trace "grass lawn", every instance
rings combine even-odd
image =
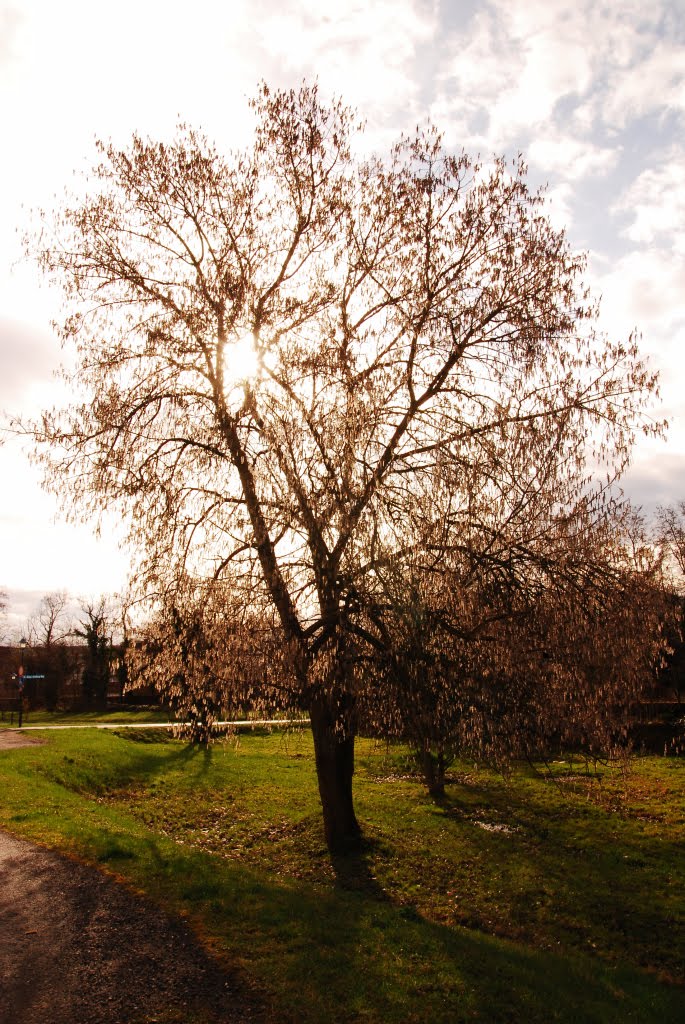
[[[24,710],[23,725],[34,727],[40,725],[74,725],[106,723],[150,723],[165,722],[169,720],[169,714],[161,707],[154,707],[142,709],[135,709],[124,707],[106,712],[96,711],[58,711],[50,712],[43,709],[35,710]],[[0,728],[17,728],[18,718],[17,710],[12,715],[6,710],[0,719]]]
[[[363,857],[331,864],[323,839],[310,736],[306,733],[246,734],[206,751],[191,749],[157,731],[81,731],[44,733],[45,746],[0,751],[0,827],[92,861],[188,917],[204,941],[230,964],[261,999],[273,1021],[458,1024],[462,1022],[673,1022],[685,1020],[683,962],[685,955],[685,761],[652,757],[635,760],[627,772],[615,766],[587,776],[581,764],[555,764],[553,780],[522,767],[508,779],[466,763],[455,766],[444,803],[429,800],[402,749],[360,741],[358,747],[355,799],[368,842]]]

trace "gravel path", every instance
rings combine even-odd
[[[0,832],[0,1024],[188,1024],[196,1021],[205,1024],[256,1024],[259,1014],[233,991],[230,979],[205,955],[184,923],[172,919],[94,869]]]

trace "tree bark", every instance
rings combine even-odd
[[[314,743],[318,784],[323,813],[324,827],[327,845],[332,855],[348,852],[360,847],[361,830],[356,818],[353,805],[352,780],[354,769],[354,749],[355,735],[351,720],[352,700],[348,695],[321,695],[314,699],[310,708],[310,717]]]
[[[429,793],[433,798],[440,799],[444,798],[445,794],[445,780],[446,764],[445,759],[442,753],[434,754],[429,749],[423,749],[418,756],[420,761],[425,783]]]

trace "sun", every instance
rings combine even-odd
[[[260,362],[253,335],[249,333],[232,342],[227,342],[224,354],[224,375],[228,384],[234,386],[254,380],[260,373]]]

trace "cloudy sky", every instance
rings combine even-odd
[[[666,442],[640,443],[624,485],[627,494],[646,509],[685,498],[685,36],[685,0],[377,0],[221,0],[122,0],[108,5],[86,0],[0,0],[0,105],[3,145],[0,175],[0,428],[11,413],[34,411],[60,400],[52,375],[62,358],[49,326],[58,298],[42,286],[34,267],[20,261],[19,236],[32,207],[53,205],[74,174],[94,162],[94,137],[125,142],[133,130],[168,138],[179,119],[202,127],[224,148],[240,146],[247,132],[247,102],[260,79],[284,87],[317,77],[324,95],[342,95],[367,121],[366,146],[382,150],[404,129],[432,118],[455,149],[526,156],[533,184],[548,184],[551,217],[566,228],[573,246],[590,251],[590,284],[603,297],[602,324],[609,334],[625,337],[636,326],[643,335],[642,350],[662,376],[661,405],[654,412],[672,423]],[[29,464],[22,442],[5,433],[0,456],[0,587],[10,592],[12,628],[18,628],[44,592],[65,588],[75,594],[92,595],[122,587],[128,567],[108,528],[98,540],[90,527],[64,524],[57,499],[41,492],[39,472]]]

